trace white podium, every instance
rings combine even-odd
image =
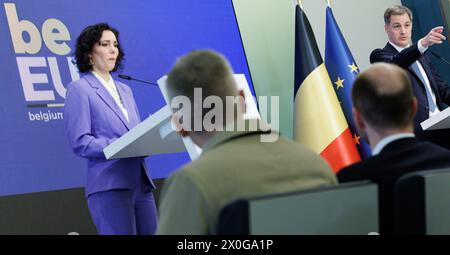
[[[426,120],[420,123],[423,130],[430,130],[445,129],[450,128],[450,107],[449,107],[444,110]]]
[[[112,143],[103,150],[105,155],[106,159],[124,158],[131,157],[140,157],[160,154],[180,152],[186,151],[185,145],[178,134],[172,130],[171,121],[171,109],[166,105],[158,111],[139,124],[121,137]]]
[[[170,107],[166,105],[115,141],[106,147],[103,151],[105,155],[106,159],[112,159],[132,157],[143,157],[152,155],[172,153],[187,151],[192,161],[201,154],[201,149],[194,144],[189,138],[183,138],[176,133],[172,126],[171,117],[172,113]],[[239,88],[244,90],[245,99],[247,112],[244,118],[252,119],[260,117],[255,100],[252,95],[248,84],[244,74],[235,74],[234,76]],[[166,76],[162,76],[157,82],[168,105],[168,99],[166,91]]]

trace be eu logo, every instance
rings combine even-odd
[[[68,55],[71,50],[68,44],[71,39],[69,31],[64,23],[56,18],[50,18],[44,21],[40,30],[33,22],[22,17],[20,19],[18,13],[15,3],[5,3],[4,7],[13,47],[15,52],[17,65],[26,104],[29,110],[28,115],[30,121],[41,121],[48,122],[52,120],[59,120],[63,118],[63,114],[62,109],[66,91],[62,81],[60,70],[65,67],[69,74],[72,81],[80,78],[76,68],[72,62],[72,58]],[[44,46],[51,54],[43,57],[40,53]]]

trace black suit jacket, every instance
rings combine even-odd
[[[417,43],[416,43],[400,52],[399,52],[388,42],[383,49],[376,49],[370,54],[370,63],[379,62],[386,62],[396,64],[406,70],[412,82],[413,91],[418,103],[418,111],[414,120],[415,133],[420,138],[428,136],[429,134],[423,132],[420,123],[429,118],[429,110],[427,97],[424,84],[411,68],[410,65],[419,60],[429,80],[432,89],[436,97],[436,102],[439,109],[442,110],[446,108],[450,105],[450,88],[437,72],[429,60],[427,52],[422,55],[418,49]]]
[[[392,142],[385,146],[379,154],[345,168],[340,171],[337,175],[339,182],[345,182],[363,180],[370,180],[378,184],[379,188],[379,194],[380,232],[383,234],[392,234],[394,229],[393,224],[393,206],[394,186],[396,181],[404,174],[416,171],[427,170],[450,167],[450,151],[427,141],[421,141],[416,138],[404,138]]]

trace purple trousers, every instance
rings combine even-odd
[[[134,190],[126,189],[116,189],[94,193],[88,196],[87,201],[91,216],[96,227],[98,234],[103,235],[151,235],[155,233],[157,228],[158,218],[156,206],[151,187],[144,174],[139,185]]]

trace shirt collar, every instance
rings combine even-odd
[[[390,41],[388,42],[399,52],[400,52],[405,49],[409,47],[410,46],[408,43],[408,46],[404,48],[399,46],[398,46]]]
[[[108,87],[112,85],[110,84],[114,84],[113,80],[110,74],[109,75],[109,80],[108,82],[103,79],[99,74],[92,70],[91,72],[102,84],[103,85],[106,87]]]
[[[204,152],[208,151],[220,145],[221,144],[233,139],[234,138],[245,135],[255,133],[269,133],[274,131],[270,129],[269,125],[263,121],[258,119],[252,119],[248,120],[244,120],[245,124],[245,128],[241,131],[227,131],[227,129],[230,125],[225,126],[225,131],[221,131],[216,134],[211,138],[209,140],[205,145],[203,149],[203,153]],[[255,126],[257,128],[251,128]],[[232,125],[234,126],[234,122]]]
[[[377,144],[373,149],[372,151],[372,155],[374,156],[380,153],[385,146],[394,141],[405,138],[409,138],[414,137],[414,134],[412,133],[399,133],[397,134],[391,135],[384,138],[380,141]]]

